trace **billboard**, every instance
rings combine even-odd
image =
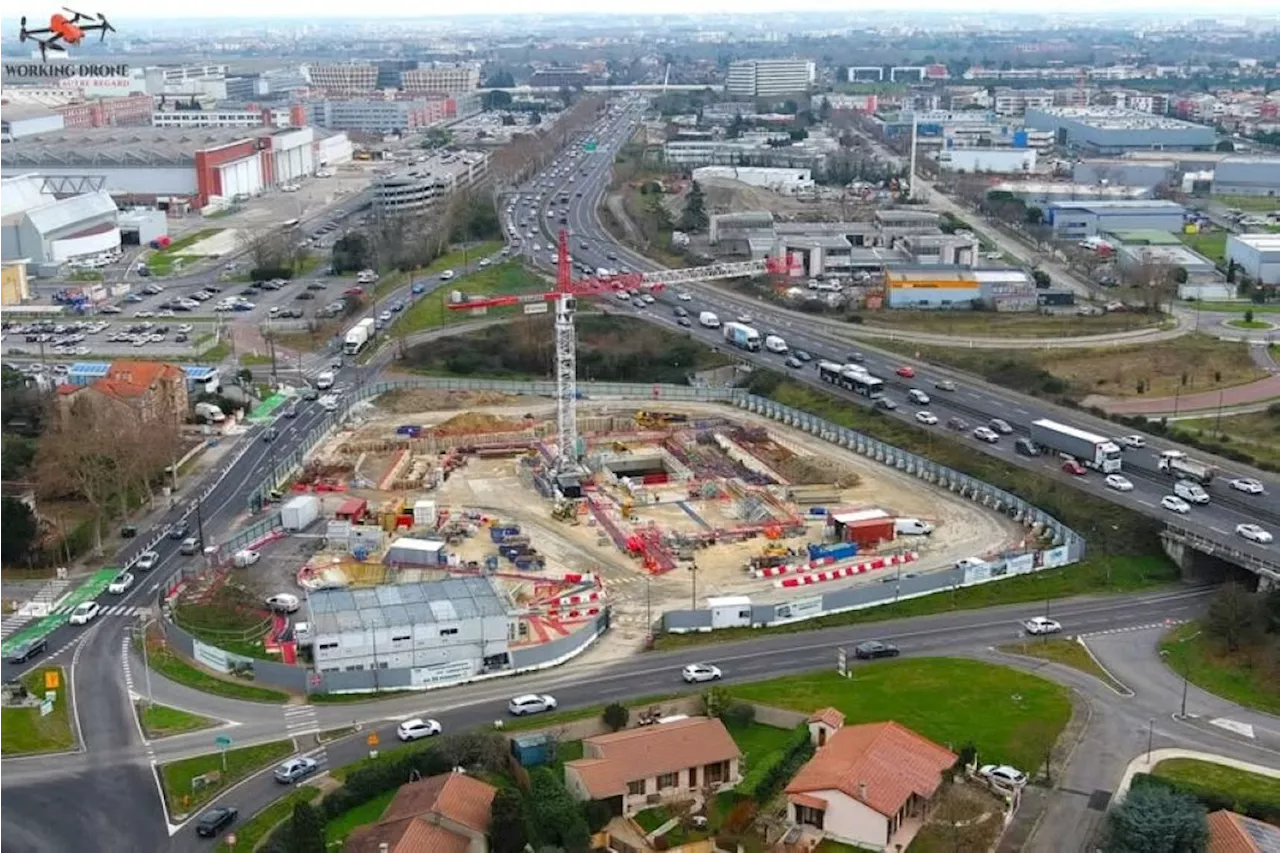
[[[1066,565],[1069,560],[1069,552],[1067,546],[1060,546],[1041,552],[1041,568],[1046,569]]]
[[[817,596],[776,605],[774,619],[777,621],[810,618],[820,614],[823,610],[823,596]]]
[[[1030,573],[1035,570],[1035,557],[1033,553],[1029,553],[1010,558],[1006,562],[1009,576]]]

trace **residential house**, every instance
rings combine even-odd
[[[117,409],[121,414],[143,424],[181,424],[188,415],[188,394],[186,374],[181,367],[165,362],[133,360],[121,360],[113,363],[104,377],[84,386],[64,385],[58,388],[58,398],[66,412],[70,406],[84,405]]]
[[[662,802],[695,799],[698,792],[708,788],[715,791],[731,788],[740,781],[741,752],[721,721],[715,718],[693,717],[583,739],[583,758],[565,763],[565,784],[578,800],[598,799],[609,804],[615,815],[628,815]]]
[[[353,830],[343,847],[344,853],[488,853],[487,833],[489,829],[491,806],[497,788],[456,770],[403,785],[397,792],[376,823]]]
[[[1221,810],[1208,815],[1209,838],[1205,853],[1273,853],[1280,848],[1280,828],[1228,810]]]
[[[896,843],[905,847],[929,810],[933,798],[941,786],[943,774],[959,760],[953,752],[892,721],[845,727],[843,715],[834,709],[824,709],[810,717],[809,728],[816,751],[812,759],[803,766],[786,789],[789,819],[798,827],[839,842],[879,850],[893,850]]]

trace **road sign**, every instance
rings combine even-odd
[[[379,743],[379,737],[375,732],[371,732],[366,738],[367,744],[371,747],[376,747]]]
[[[214,740],[216,746],[220,749],[224,750],[228,748],[232,745],[233,741],[231,737],[227,735],[217,735]]]
[[[47,700],[41,703],[40,710],[41,718],[51,714],[54,706],[52,701]]]
[[[848,677],[847,655],[846,650],[842,647],[838,648],[837,664],[838,674],[843,677]]]
[[[57,690],[60,685],[60,670],[53,669],[45,671],[45,686],[46,690]]]

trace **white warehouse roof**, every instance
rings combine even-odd
[[[53,196],[43,192],[43,180],[38,174],[26,174],[2,179],[0,183],[0,215],[7,217],[27,211],[53,201]]]
[[[41,234],[48,235],[96,218],[118,214],[118,208],[108,193],[100,191],[49,202],[42,206],[26,211],[26,215],[32,224]]]

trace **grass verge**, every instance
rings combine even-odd
[[[535,293],[553,290],[552,286],[539,276],[525,269],[520,261],[513,260],[471,273],[425,297],[421,298],[403,312],[389,330],[392,336],[402,336],[429,329],[476,318],[475,314],[468,310],[448,310],[447,305],[449,293],[458,288],[472,297]],[[520,313],[519,306],[486,309],[485,316]]]
[[[207,717],[164,705],[137,702],[135,708],[146,736],[150,739],[157,739],[218,726],[218,721]]]
[[[332,849],[341,848],[352,831],[377,820],[398,792],[398,788],[393,788],[360,805],[354,807],[327,821],[324,828],[326,847]]]
[[[1199,622],[1189,622],[1176,628],[1163,638],[1160,645],[1160,652],[1172,670],[1204,690],[1241,705],[1273,714],[1280,714],[1280,681],[1268,677],[1269,668],[1262,662],[1255,664],[1247,650],[1231,653],[1216,640],[1203,632]]]
[[[1165,319],[1163,315],[1126,312],[1109,313],[1098,316],[1056,315],[962,311],[893,311],[862,312],[855,317],[867,328],[910,331],[963,336],[999,338],[1088,336],[1134,330],[1160,324]]]
[[[215,796],[249,775],[291,755],[295,750],[292,740],[281,740],[219,752],[209,753],[158,765],[165,797],[175,818],[180,814],[190,814]]]
[[[1178,235],[1184,244],[1219,265],[1226,264],[1225,251],[1227,239],[1227,233],[1223,231],[1210,231],[1192,234],[1183,233]]]
[[[1276,809],[1280,809],[1280,779],[1266,776],[1215,763],[1185,758],[1177,758],[1160,761],[1154,769],[1152,775],[1175,783],[1181,787],[1210,796],[1235,802],[1251,801],[1267,804]]]
[[[1028,638],[1019,643],[1000,646],[999,650],[1006,653],[1055,662],[1078,670],[1094,677],[1118,692],[1129,694],[1128,689],[1109,675],[1097,662],[1083,645],[1076,641],[1063,638],[1052,638],[1046,639]]]
[[[358,727],[353,725],[326,730],[316,734],[316,740],[318,744],[323,744],[342,739],[358,731]]]
[[[1201,310],[1209,312],[1220,312],[1243,313],[1247,311],[1251,311],[1256,314],[1275,313],[1280,313],[1280,302],[1259,304],[1243,300],[1241,301],[1191,301],[1179,304],[1189,310]]]
[[[23,677],[22,684],[33,697],[44,697],[46,692],[46,672],[57,672],[58,686],[51,714],[41,716],[41,708],[39,704],[28,707],[6,707],[0,710],[0,753],[5,757],[63,751],[73,748],[75,741],[68,708],[69,704],[64,670],[58,666],[39,667]]]
[[[235,846],[228,844],[224,837],[220,839],[214,849],[216,853],[235,853],[239,851],[252,851],[280,824],[291,817],[294,807],[301,802],[315,803],[322,795],[321,789],[310,786],[302,786],[291,791],[284,798],[277,800],[245,822],[234,826],[236,841]]]
[[[234,699],[260,702],[283,703],[289,699],[289,694],[283,691],[224,678],[203,669],[176,654],[169,648],[153,641],[148,648],[148,663],[156,673],[177,683],[208,693]]]
[[[468,247],[451,251],[434,260],[424,271],[424,276],[432,276],[449,269],[462,267],[467,263],[497,254],[502,248],[504,244],[502,240],[490,240]]]
[[[1191,438],[1194,443],[1211,452],[1230,458],[1229,454],[1243,452],[1252,457],[1255,465],[1271,471],[1280,470],[1280,443],[1275,439],[1280,433],[1280,404],[1264,411],[1213,418],[1174,421],[1169,423],[1169,436],[1176,440],[1183,436]]]
[[[1068,688],[1024,672],[973,660],[950,658],[926,658],[854,664],[852,679],[843,678],[833,671],[783,678],[726,688],[734,697],[809,713],[829,705],[844,713],[849,724],[893,720],[955,750],[972,741],[983,763],[1007,763],[1030,772],[1042,764],[1071,714]],[[1000,713],[992,713],[993,703],[999,703]]]

